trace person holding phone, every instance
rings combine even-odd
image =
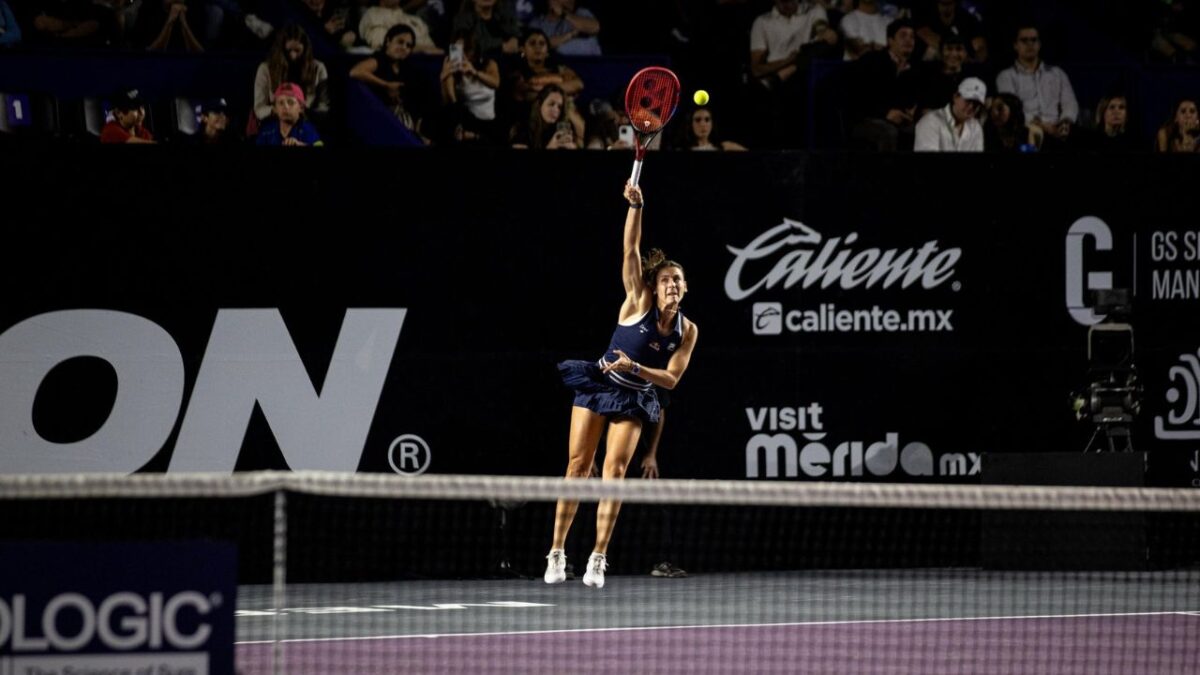
[[[635,146],[635,132],[626,112],[620,107],[623,102],[623,91],[622,100],[615,106],[611,100],[595,99],[588,104],[587,135],[586,148],[596,150],[633,150]],[[645,149],[657,151],[662,148],[662,134],[656,134],[651,139]]]
[[[491,144],[499,141],[501,137],[497,130],[496,92],[500,84],[500,74],[497,62],[478,53],[473,32],[460,30],[455,33],[448,47],[448,54],[443,63],[440,79],[443,104],[449,108],[449,123],[452,139],[457,142],[483,142]]]
[[[566,108],[569,104],[564,92],[556,85],[550,84],[542,89],[531,106],[528,118],[513,129],[511,137],[512,148],[525,149],[576,149],[580,147],[576,140],[579,136],[574,131],[574,126],[570,123]],[[559,127],[561,121],[567,125]]]

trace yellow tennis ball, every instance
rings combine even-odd
[[[693,99],[696,104],[702,106],[707,104],[709,100],[709,95],[707,91],[702,89],[694,92]]]

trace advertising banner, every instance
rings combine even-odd
[[[570,396],[557,377],[557,361],[601,356],[622,303],[621,236],[626,210],[621,191],[629,157],[616,153],[434,153],[325,149],[307,153],[132,153],[66,148],[54,157],[19,152],[0,172],[20,205],[6,220],[23,245],[0,274],[11,296],[0,311],[0,470],[8,473],[198,471],[268,469],[557,475],[565,468]],[[700,329],[692,364],[673,394],[659,457],[665,477],[793,480],[976,481],[983,453],[1107,450],[1129,437],[1137,451],[1171,450],[1177,477],[1200,477],[1186,459],[1200,447],[1200,231],[1186,214],[1186,175],[1160,157],[955,157],[777,153],[717,154],[659,153],[646,160],[643,252],[657,246],[684,266],[689,288],[682,310]]]
[[[98,543],[1,542],[0,547],[0,672],[25,674],[62,673],[125,673],[129,675],[181,675],[232,674],[236,577],[236,550],[233,545],[208,542]]]

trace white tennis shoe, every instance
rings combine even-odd
[[[586,571],[583,578],[583,583],[587,586],[599,589],[603,587],[605,583],[605,578],[604,573],[608,566],[606,555],[598,553],[592,553],[588,561]]]
[[[544,575],[544,581],[548,584],[556,584],[565,581],[566,575],[566,557],[563,549],[552,549],[547,556],[547,566]]]

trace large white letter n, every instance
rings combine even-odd
[[[171,472],[190,471],[233,472],[255,404],[259,405],[291,470],[356,471],[406,314],[406,309],[348,309],[320,394],[315,390],[278,309],[228,309],[219,311],[169,466]]]

